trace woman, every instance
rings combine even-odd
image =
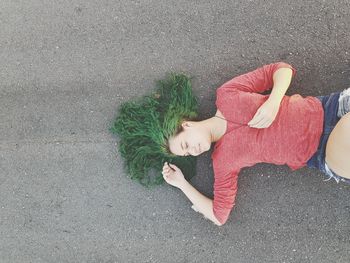
[[[197,99],[193,96],[190,81],[184,74],[174,75],[166,81],[159,81],[157,91],[151,96],[144,96],[140,102],[126,102],[121,105],[118,116],[111,131],[121,137],[119,148],[121,154],[126,160],[127,171],[131,178],[139,180],[143,184],[148,185],[150,181],[149,170],[154,168],[163,172],[153,181],[157,184],[164,182],[181,189],[193,204],[192,208],[203,215],[217,225],[222,225],[226,222],[235,203],[238,175],[241,169],[262,162],[281,165],[286,164],[293,170],[306,166],[318,169],[337,181],[350,182],[350,89],[324,96],[314,97],[303,97],[299,95],[285,96],[286,91],[297,71],[290,65],[283,62],[276,62],[239,76],[225,83],[216,90],[216,103],[217,111],[214,117],[201,121],[197,120]],[[194,173],[196,156],[210,149],[212,143],[216,143],[212,154],[214,177],[214,196],[213,200],[201,194],[188,181]],[[271,89],[271,94],[266,95],[259,94]]]
[[[216,103],[217,109],[215,116],[202,121],[183,121],[181,131],[168,139],[168,148],[171,153],[181,156],[191,155],[196,156],[210,149],[211,143],[215,142],[214,150],[212,154],[214,174],[214,200],[203,195],[187,182],[179,168],[173,164],[164,163],[162,174],[166,182],[182,190],[193,204],[192,208],[203,215],[217,225],[222,225],[226,222],[235,202],[238,174],[241,169],[262,162],[277,164],[286,164],[293,170],[306,166],[317,168],[337,181],[350,182],[350,89],[324,96],[314,97],[309,96],[304,98],[300,95],[286,96],[285,93],[297,71],[290,65],[283,62],[277,62],[259,68],[255,70],[239,76],[225,83],[216,91],[217,95]],[[272,88],[271,95],[264,95],[258,94]]]

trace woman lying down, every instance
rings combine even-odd
[[[208,119],[198,120],[198,99],[193,95],[190,78],[183,74],[171,74],[167,79],[157,81],[157,90],[151,95],[147,95],[136,101],[125,102],[120,106],[118,116],[111,130],[120,137],[119,149],[126,162],[128,175],[146,186],[155,185],[165,182],[180,189],[192,203],[192,208],[220,227],[226,222],[235,203],[238,176],[241,169],[262,162],[289,166],[293,171],[306,166],[318,169],[330,179],[350,185],[350,89],[332,93],[328,95],[315,97],[311,96],[303,97],[298,94],[287,96],[285,94],[297,70],[285,62],[277,62],[262,66],[252,71],[236,77],[226,82],[216,90],[216,114]],[[213,162],[214,182],[214,194],[213,199],[206,197],[193,187],[188,181],[195,174],[196,156],[210,150],[214,142],[214,146],[211,156]],[[159,170],[152,178],[151,169]],[[272,90],[269,95],[259,94],[268,90]]]

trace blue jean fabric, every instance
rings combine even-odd
[[[334,92],[329,95],[323,96],[319,96],[315,97],[318,98],[322,104],[324,111],[324,123],[323,132],[320,138],[318,149],[308,161],[307,164],[308,167],[319,169],[320,171],[329,176],[328,180],[332,178],[336,180],[337,182],[341,181],[350,184],[350,180],[340,176],[330,169],[325,162],[325,155],[326,145],[330,134],[340,119],[337,114],[339,105],[339,98],[342,92]]]

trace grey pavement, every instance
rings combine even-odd
[[[0,262],[194,262],[311,262],[320,263],[327,262],[350,263],[350,186],[323,181],[321,172],[305,168],[292,172],[288,167],[265,164],[243,169],[240,175],[236,205],[227,223],[221,227],[216,226],[191,209],[191,203],[181,191],[165,184],[149,191],[127,177],[117,149],[117,139],[107,132],[118,107],[123,101],[148,93],[154,88],[155,80],[164,77],[168,71],[181,71],[194,75],[193,89],[200,98],[201,117],[206,118],[215,113],[215,89],[235,76],[276,61],[286,61],[298,70],[286,95],[316,96],[338,91],[350,86],[350,64],[349,60],[350,4],[348,0],[336,1],[227,1],[136,1],[68,1],[2,0],[0,4]],[[190,182],[201,192],[212,198],[213,174],[210,155],[208,151],[198,159],[198,175]]]

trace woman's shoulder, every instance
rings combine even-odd
[[[224,118],[224,117],[221,111],[217,108],[217,110],[215,114],[217,116]]]

